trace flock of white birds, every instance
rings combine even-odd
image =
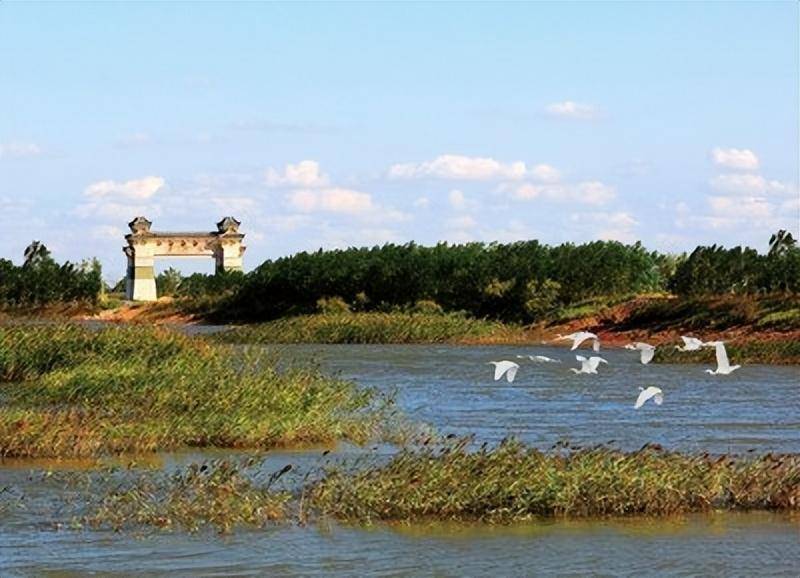
[[[696,351],[706,347],[715,347],[717,365],[716,369],[706,369],[705,372],[714,375],[727,375],[740,368],[740,365],[730,365],[724,341],[714,341],[704,342],[697,338],[689,336],[682,336],[683,345],[675,348],[681,351]],[[591,341],[592,349],[596,354],[600,352],[600,340],[596,334],[585,331],[564,335],[557,335],[556,340],[572,340],[571,352],[575,350],[585,342]],[[517,362],[506,360],[488,362],[494,365],[494,380],[497,381],[505,377],[508,383],[513,383],[520,366]],[[599,356],[586,357],[582,355],[576,355],[576,360],[581,364],[580,368],[569,368],[574,374],[597,374],[600,364],[608,364],[607,360]],[[652,399],[654,404],[662,405],[664,397],[663,392],[660,388],[653,386],[645,388],[639,387],[640,392],[634,405],[634,409],[639,409],[648,401]],[[655,354],[656,347],[643,342],[636,342],[625,345],[625,349],[640,352],[640,362],[645,365],[651,362]],[[535,363],[561,363],[560,360],[541,355],[516,355],[520,359],[526,359]]]

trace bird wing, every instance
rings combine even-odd
[[[607,363],[605,360],[599,357],[594,356],[589,358],[588,363],[589,367],[593,370],[596,370],[600,363],[602,362]]]
[[[587,358],[583,356],[580,355],[576,355],[576,360],[577,360],[582,363],[586,362],[587,360]]]
[[[655,403],[660,406],[663,401],[663,394],[661,389],[654,386],[650,386],[645,389],[641,391],[638,397],[635,405],[635,409],[639,408],[651,398],[653,398]]]
[[[640,359],[642,364],[648,364],[653,359],[655,352],[655,347],[648,349],[641,349],[641,357]]]
[[[494,378],[495,381],[499,380],[510,368],[519,366],[515,363],[507,360],[497,362],[489,362],[495,365]]]
[[[573,341],[573,345],[570,350],[573,350],[577,348],[586,340],[592,338],[596,339],[596,335],[589,332],[580,332],[572,334]]]
[[[599,338],[595,337],[593,341],[592,348],[594,352],[599,352],[600,350],[600,343]]]
[[[650,397],[649,388],[641,391],[638,396],[634,406],[635,409],[639,409]]]
[[[727,354],[725,346],[723,342],[718,342],[715,347],[716,355],[717,366],[718,366],[717,370],[726,370],[730,368],[729,360]]]
[[[508,383],[512,383],[514,380],[517,373],[519,366],[516,364],[514,364],[510,367],[509,367],[506,373],[506,378]]]
[[[693,350],[698,349],[703,346],[703,342],[700,339],[692,337],[682,336],[681,337],[685,344],[685,347],[689,350]]]

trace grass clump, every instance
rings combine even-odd
[[[378,312],[358,313],[326,313],[283,318],[257,325],[241,326],[219,334],[217,338],[228,343],[330,343],[345,344],[424,343],[469,342],[522,339],[523,331],[520,327],[486,320],[480,320],[457,314],[402,312],[384,313]]]
[[[130,452],[165,450],[188,446],[255,448],[330,443],[344,438],[360,444],[376,436],[388,425],[391,410],[389,402],[352,383],[327,377],[315,369],[295,368],[277,371],[274,359],[262,351],[232,349],[164,330],[148,328],[111,328],[94,331],[80,327],[11,327],[0,331],[0,377],[7,383],[0,384],[0,455],[28,457],[85,457]]]
[[[251,526],[262,527],[286,518],[291,497],[289,493],[270,490],[271,483],[287,470],[283,470],[272,476],[270,483],[260,487],[245,471],[250,463],[241,464],[231,460],[215,460],[200,464],[192,464],[184,470],[170,475],[147,472],[131,480],[126,477],[114,489],[107,491],[83,518],[82,524],[97,528],[108,528],[118,531],[143,527],[153,527],[165,530],[180,529],[192,532],[209,527],[220,533],[228,533],[238,526]]]
[[[714,509],[800,509],[800,456],[766,456],[755,458],[696,456],[666,452],[648,447],[631,453],[602,448],[547,454],[513,441],[507,441],[492,449],[468,450],[465,440],[444,447],[403,450],[387,464],[355,472],[332,468],[310,491],[311,502],[320,512],[342,520],[362,522],[379,521],[449,520],[511,522],[540,517],[578,517],[644,515],[664,515]]]

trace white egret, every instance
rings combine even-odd
[[[496,361],[488,362],[495,366],[494,379],[496,381],[500,380],[503,376],[505,374],[507,382],[511,384],[514,380],[519,366],[517,363],[510,361],[504,360],[497,362]]]
[[[534,362],[539,363],[561,363],[561,361],[556,359],[541,355],[518,355],[515,357],[522,359],[527,359]]]
[[[573,344],[569,350],[576,350],[585,340],[590,339],[593,341],[592,346],[593,351],[598,352],[600,351],[600,342],[598,336],[592,332],[582,331],[563,336],[559,334],[556,337],[557,340],[572,340]]]
[[[600,363],[608,363],[606,360],[598,356],[594,356],[587,358],[580,355],[576,355],[576,359],[581,363],[581,369],[570,368],[571,371],[577,374],[597,374],[597,369]]]
[[[676,346],[676,349],[683,351],[696,351],[701,349],[705,344],[701,340],[694,337],[680,336],[684,343],[684,346]]]
[[[716,370],[707,369],[705,372],[713,375],[728,375],[742,366],[738,365],[731,366],[727,354],[724,342],[720,341],[706,342],[704,346],[714,346],[716,351],[716,356],[717,366]]]
[[[653,358],[655,353],[656,347],[652,345],[642,342],[635,342],[631,344],[625,345],[625,349],[632,350],[636,350],[640,351],[640,360],[642,364],[648,364]]]
[[[663,403],[663,391],[659,388],[654,386],[650,386],[645,389],[639,386],[640,393],[633,408],[638,409],[642,407],[646,402],[652,398],[654,403],[659,406]]]

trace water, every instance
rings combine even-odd
[[[530,575],[687,576],[796,576],[800,550],[800,517],[781,514],[745,513],[710,514],[651,520],[548,521],[505,527],[470,524],[379,525],[369,528],[337,526],[279,526],[262,530],[243,530],[225,538],[209,534],[117,534],[107,531],[54,529],[66,513],[53,511],[54,495],[68,491],[29,472],[44,467],[43,463],[16,461],[0,465],[0,488],[12,487],[25,494],[25,506],[0,514],[0,576],[188,576],[526,576]],[[637,448],[646,442],[658,442],[669,448],[716,452],[800,452],[800,367],[747,366],[729,377],[707,376],[699,365],[640,365],[634,352],[605,350],[602,355],[611,363],[594,376],[576,376],[567,369],[577,364],[567,350],[542,347],[362,346],[292,346],[280,348],[292,358],[317,361],[326,369],[386,391],[396,391],[399,406],[413,418],[430,424],[442,433],[475,434],[477,441],[496,442],[510,434],[545,449],[564,437],[579,445],[613,441],[618,447]],[[264,466],[273,471],[290,462],[300,470],[322,464],[321,449],[301,452],[271,452]],[[489,360],[512,359],[522,364],[514,384],[492,381]],[[156,456],[154,465],[167,468],[232,452],[209,451]],[[639,387],[654,384],[664,389],[665,405],[632,410]],[[540,353],[565,360],[562,364],[537,365],[514,358],[515,354]],[[339,459],[357,455],[362,451],[345,445],[338,452]],[[66,462],[64,468],[78,468],[86,464]]]
[[[577,444],[593,444],[611,441],[624,449],[636,449],[651,441],[673,449],[719,453],[756,451],[800,452],[800,366],[748,365],[728,376],[708,375],[700,365],[640,364],[638,353],[619,349],[603,351],[601,355],[610,363],[600,366],[598,375],[574,375],[568,368],[579,366],[574,353],[562,348],[498,346],[330,346],[285,346],[282,351],[298,360],[316,359],[325,369],[385,391],[396,391],[400,406],[415,419],[433,425],[442,433],[476,434],[478,441],[496,442],[510,434],[545,450],[564,437]],[[494,382],[491,360],[511,359],[521,365],[514,383]],[[640,388],[655,385],[663,389],[665,402],[660,408],[649,403],[638,411],[632,409]],[[536,364],[515,356],[540,353],[563,361],[558,364]]]

